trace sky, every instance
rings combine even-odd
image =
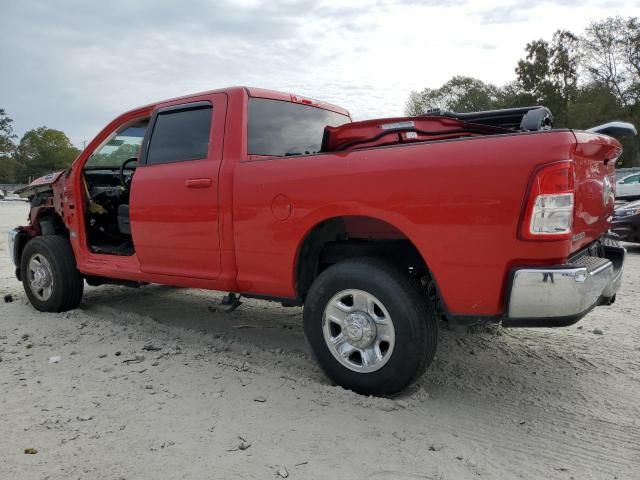
[[[148,0],[113,0],[98,2],[82,0],[0,0],[0,104],[14,120],[14,132],[20,136],[26,131],[43,125],[65,131],[77,147],[92,139],[104,125],[124,111],[162,99],[234,85],[262,87],[296,93],[344,106],[356,120],[401,115],[410,91],[437,87],[454,75],[464,75],[499,84],[513,80],[515,63],[523,56],[526,43],[539,38],[549,39],[559,27],[579,34],[591,21],[613,16],[640,16],[640,0],[489,0],[485,1],[445,0]]]

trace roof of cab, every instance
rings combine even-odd
[[[131,112],[141,110],[152,108],[167,103],[172,103],[182,100],[188,100],[195,97],[199,97],[210,94],[219,93],[237,94],[245,91],[249,97],[261,98],[286,101],[308,105],[328,110],[345,115],[350,116],[348,110],[336,105],[295,94],[253,87],[235,86],[224,88],[194,93],[186,95],[162,100],[145,105],[131,110]]]

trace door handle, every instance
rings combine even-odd
[[[187,179],[185,182],[185,186],[189,188],[206,188],[210,187],[212,183],[211,178],[199,178],[197,179]]]

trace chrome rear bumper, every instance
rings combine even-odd
[[[580,256],[569,264],[545,267],[517,268],[512,273],[510,287],[507,297],[507,316],[503,320],[503,325],[528,327],[541,326],[566,326],[576,322],[596,306],[613,302],[621,283],[626,250],[609,239],[602,247],[604,251],[604,257],[585,255]]]

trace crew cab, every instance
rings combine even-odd
[[[367,394],[392,394],[405,388],[423,372],[435,356],[439,320],[462,326],[482,322],[501,322],[504,326],[549,327],[572,325],[596,306],[613,303],[621,278],[625,252],[608,233],[614,206],[614,165],[623,148],[605,129],[588,132],[552,128],[552,113],[542,107],[460,114],[432,110],[423,116],[354,121],[343,108],[300,96],[254,88],[234,87],[172,99],[132,110],[111,121],[86,147],[68,170],[44,176],[18,192],[31,200],[30,222],[9,232],[10,251],[30,303],[40,311],[58,312],[78,307],[85,283],[93,286],[107,283],[134,286],[155,283],[214,290],[304,306],[303,327],[313,353],[328,376],[342,386]]]

